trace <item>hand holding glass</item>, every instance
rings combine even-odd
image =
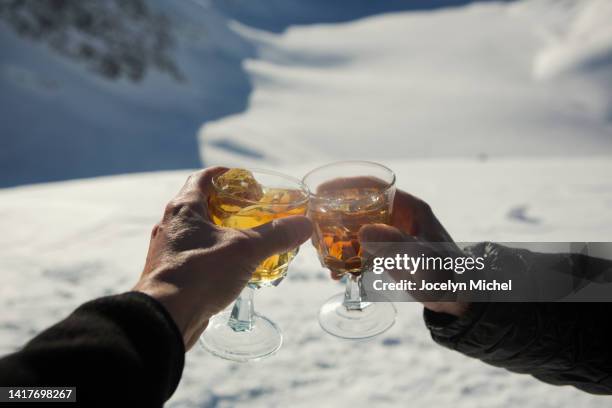
[[[361,339],[375,336],[389,329],[395,321],[396,310],[391,302],[372,303],[367,301],[361,285],[361,280],[364,269],[362,252],[357,233],[363,225],[378,223],[389,224],[395,188],[395,175],[391,170],[381,165],[369,162],[349,161],[334,163],[320,167],[307,174],[303,180],[311,192],[308,214],[314,225],[313,243],[317,250],[322,265],[330,269],[335,276],[348,275],[345,293],[330,298],[322,307],[319,314],[319,321],[322,328],[329,333],[338,337],[350,339]]]
[[[210,196],[208,205],[210,218],[217,225],[230,228],[245,229],[256,227],[270,222],[274,219],[295,215],[305,215],[308,199],[308,191],[299,180],[275,172],[260,170],[231,169],[213,180],[213,191]],[[255,313],[253,303],[254,290],[266,286],[277,286],[285,277],[289,264],[298,252],[298,247],[291,251],[269,257],[256,268],[247,286],[236,301],[231,311],[225,311],[213,317],[200,340],[202,346],[211,353],[223,358],[236,361],[246,361],[258,359],[271,355],[281,347],[282,335],[277,325],[265,317]]]

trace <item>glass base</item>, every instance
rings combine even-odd
[[[239,362],[243,362],[257,360],[267,357],[275,353],[281,347],[283,339],[282,334],[277,325],[267,318],[257,314],[254,315],[254,324],[250,330],[240,331],[236,331],[230,327],[228,323],[232,311],[225,311],[211,318],[207,327],[199,340],[202,347],[214,355],[225,359]]]
[[[367,339],[378,335],[386,331],[393,326],[397,312],[395,306],[390,302],[386,302],[366,303],[362,309],[358,310],[348,310],[343,304],[345,294],[341,293],[332,297],[321,307],[319,315],[319,323],[323,330],[337,337],[347,339]]]

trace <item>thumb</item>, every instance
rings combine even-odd
[[[399,242],[409,241],[411,239],[402,233],[401,231],[394,227],[383,224],[370,224],[362,227],[359,232],[359,240],[364,250],[371,253],[375,252],[380,249],[380,245],[376,245],[376,243]]]
[[[288,217],[276,219],[269,223],[253,228],[251,231],[257,247],[257,252],[262,260],[270,256],[291,250],[297,247],[310,238],[312,234],[312,223],[306,216],[291,216]]]

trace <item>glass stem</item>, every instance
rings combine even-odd
[[[370,303],[366,301],[365,291],[364,291],[361,280],[361,274],[357,275],[349,274],[346,285],[345,294],[343,305],[347,310],[362,310],[370,304]]]
[[[243,290],[238,298],[235,302],[229,319],[228,324],[233,330],[239,332],[250,331],[254,325],[254,289],[248,286],[246,286]]]

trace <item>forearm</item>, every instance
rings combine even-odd
[[[610,330],[602,325],[601,314],[612,311],[608,304],[586,303],[579,304],[549,303],[492,303],[488,304],[472,304],[464,317],[458,318],[425,310],[425,320],[433,338],[437,343],[489,364],[516,372],[530,374],[543,381],[559,385],[572,385],[592,393],[612,394],[612,356],[610,352]]]
[[[141,293],[132,292],[124,294],[97,299],[80,306],[68,318],[46,330],[34,338],[22,350],[0,360],[0,385],[30,386],[39,385],[76,386],[78,401],[110,406],[120,400],[137,402],[143,406],[161,406],[174,391],[180,378],[184,361],[184,348],[181,336],[167,312],[158,302]]]
[[[612,394],[612,382],[609,377],[612,372],[612,350],[609,346],[612,335],[607,323],[612,307],[610,303],[515,303],[472,303],[460,317],[426,310],[425,320],[434,340],[440,344],[490,364],[517,372],[530,374],[544,381],[555,384],[570,384],[589,392]],[[496,252],[491,260],[498,267],[512,265],[516,273],[526,273],[519,268],[537,268],[540,262],[550,263],[552,257],[557,256],[555,260],[560,273],[570,273],[576,277],[595,276],[593,268],[605,267],[607,261],[576,255],[544,255],[501,247],[493,248],[494,244],[486,244]]]

